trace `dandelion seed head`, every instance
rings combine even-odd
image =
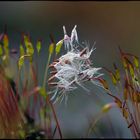
[[[63,26],[64,34],[64,46],[66,50],[67,48],[67,53],[61,56],[58,60],[58,61],[52,64],[51,64],[56,71],[57,72],[53,75],[53,79],[54,79],[56,84],[53,84],[56,86],[52,87],[55,89],[52,91],[50,91],[50,94],[53,94],[51,100],[55,101],[53,102],[62,101],[65,97],[65,100],[68,100],[68,94],[72,91],[78,88],[78,86],[82,87],[84,90],[88,91],[88,89],[84,87],[84,82],[86,81],[90,81],[95,85],[100,85],[94,78],[102,76],[102,74],[98,71],[102,69],[100,68],[96,68],[92,66],[92,61],[91,63],[90,57],[92,53],[95,49],[93,46],[92,49],[89,49],[89,45],[85,43],[85,47],[83,48],[81,48],[80,44],[77,48],[78,38],[78,37],[76,29],[77,26],[75,25],[71,33],[71,37],[68,37],[65,27],[66,26]]]

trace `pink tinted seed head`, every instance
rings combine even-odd
[[[81,48],[79,44],[78,48],[74,46],[77,46],[78,38],[76,28],[77,26],[75,25],[72,31],[71,36],[69,38],[66,32],[65,26],[63,26],[64,34],[64,46],[66,50],[67,48],[67,53],[63,55],[59,58],[57,62],[51,64],[50,66],[54,68],[55,70],[55,74],[50,77],[48,82],[49,82],[50,85],[54,85],[52,91],[50,91],[50,94],[53,94],[51,100],[55,101],[54,102],[58,101],[62,102],[65,97],[65,102],[67,102],[68,98],[68,94],[72,91],[78,88],[78,86],[82,87],[84,90],[88,91],[88,90],[84,85],[84,84],[86,81],[90,81],[95,85],[101,86],[101,84],[95,79],[102,76],[104,74],[102,74],[98,71],[102,69],[100,68],[96,68],[92,66],[92,62],[90,58],[90,57],[92,53],[95,48],[93,48],[90,50],[88,45],[84,45],[85,48]]]

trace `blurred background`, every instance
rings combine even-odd
[[[80,2],[68,1],[70,2],[54,1],[55,2],[47,1],[35,1],[37,2],[30,1],[26,2],[23,1],[19,2],[0,2],[0,32],[3,32],[5,23],[7,25],[7,29],[10,40],[10,47],[14,48],[18,48],[21,40],[20,32],[25,32],[30,34],[34,43],[40,37],[43,41],[43,50],[41,53],[41,57],[39,61],[40,67],[40,82],[43,75],[44,71],[45,64],[47,59],[47,55],[48,45],[50,43],[49,34],[51,33],[56,41],[56,42],[63,38],[63,31],[62,26],[65,25],[69,36],[73,27],[77,24],[77,30],[80,42],[87,40],[92,46],[95,40],[96,42],[96,50],[93,52],[92,57],[93,63],[95,67],[100,67],[104,66],[112,70],[113,68],[112,63],[115,62],[119,65],[120,61],[119,59],[120,57],[118,47],[119,46],[125,51],[140,56],[139,51],[140,53],[140,2],[126,1],[128,2],[99,2],[95,1],[91,2],[85,2],[87,1]],[[64,103],[56,106],[58,116],[64,137],[69,138],[75,137],[77,138],[86,137],[87,129],[89,125],[89,120],[96,114],[100,111],[102,105],[113,100],[107,95],[99,88],[92,85],[87,85],[91,92],[91,95],[86,94],[82,89],[80,89],[69,96],[68,105],[64,107]],[[114,134],[112,133],[112,129],[109,124],[109,122],[105,120],[106,116],[100,123],[99,129],[101,134],[100,137],[118,137],[120,136],[125,138],[132,137],[125,123],[122,123],[123,119],[118,110],[116,109],[112,109],[109,114],[113,127]]]

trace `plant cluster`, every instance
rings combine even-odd
[[[62,138],[62,133],[55,109],[54,104],[57,102],[62,102],[64,99],[66,104],[68,101],[68,95],[73,92],[79,87],[83,88],[87,93],[89,88],[84,85],[86,82],[90,82],[104,89],[107,95],[111,96],[113,99],[112,103],[109,103],[102,107],[101,113],[107,113],[113,106],[117,107],[124,118],[125,119],[134,138],[140,138],[140,84],[139,86],[140,79],[139,62],[137,56],[124,52],[119,48],[124,71],[122,74],[115,63],[113,72],[104,67],[94,68],[91,58],[91,53],[95,50],[94,45],[91,49],[88,43],[82,44],[79,43],[76,27],[75,25],[69,38],[65,28],[63,25],[64,34],[64,38],[57,42],[56,44],[52,36],[51,37],[51,42],[48,48],[48,56],[45,69],[45,72],[43,76],[43,81],[41,85],[38,80],[39,76],[38,69],[38,61],[42,48],[42,44],[41,40],[37,40],[36,44],[33,44],[31,38],[28,34],[22,33],[21,38],[21,42],[17,50],[9,47],[9,41],[8,34],[5,32],[0,34],[0,138],[33,138],[37,139],[48,138]],[[118,94],[112,92],[107,80],[103,79],[103,73],[98,72],[101,70],[105,70],[111,77],[114,88]],[[61,55],[62,48],[65,48],[65,54]],[[88,135],[95,124],[95,121],[91,126]]]

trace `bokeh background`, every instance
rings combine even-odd
[[[96,40],[96,49],[92,56],[93,62],[95,67],[100,67],[104,66],[110,68],[108,69],[113,69],[112,64],[113,62],[120,63],[119,59],[120,57],[118,49],[119,44],[123,50],[134,54],[140,56],[139,51],[140,53],[140,2],[126,1],[128,2],[99,2],[95,1],[89,2],[83,1],[79,2],[69,1],[70,2],[62,1],[34,1],[36,2],[30,1],[22,1],[18,2],[0,2],[0,32],[3,32],[5,23],[7,27],[8,34],[10,38],[10,47],[14,48],[18,48],[21,40],[20,32],[25,32],[30,34],[34,43],[40,37],[43,41],[43,50],[41,53],[41,57],[39,61],[40,69],[40,83],[43,75],[48,52],[48,44],[50,43],[49,34],[51,33],[54,37],[56,41],[58,41],[63,38],[63,33],[62,26],[65,25],[68,33],[70,34],[73,27],[77,24],[77,30],[80,42],[87,40],[92,45]],[[88,85],[91,95],[89,95],[81,89],[77,91],[70,95],[67,106],[64,106],[64,104],[56,105],[56,109],[64,137],[67,138],[71,138],[75,137],[78,138],[85,137],[87,129],[89,125],[89,118],[91,119],[94,115],[98,113],[101,108],[101,105],[113,100],[100,89],[92,85]],[[114,134],[112,133],[112,129],[106,119],[109,116],[105,116],[100,123],[99,129],[100,133],[99,137],[118,137],[120,136],[125,138],[132,137],[122,117],[117,109],[112,109],[108,115],[110,116],[110,121],[112,122]]]

